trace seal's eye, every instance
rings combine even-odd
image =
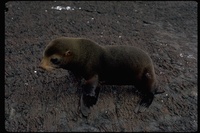
[[[51,58],[50,60],[53,64],[58,65],[60,62],[61,61],[57,58]]]

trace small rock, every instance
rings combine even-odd
[[[73,121],[77,121],[77,118],[73,118]]]
[[[71,8],[72,7],[68,6],[67,5],[66,10],[71,10]]]

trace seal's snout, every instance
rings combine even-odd
[[[41,64],[40,62],[39,67],[45,70],[50,71],[54,68],[53,67],[49,65],[49,63],[45,60],[47,59],[42,59]]]

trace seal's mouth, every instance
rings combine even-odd
[[[49,66],[40,65],[39,67],[43,69],[44,70],[51,71],[56,68]]]

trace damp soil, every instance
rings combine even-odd
[[[5,86],[5,95],[4,99],[5,107],[5,131],[29,132],[40,131],[44,132],[48,131],[57,132],[83,131],[117,132],[158,131],[163,132],[176,131],[197,131],[197,99],[198,95],[197,90],[197,2],[191,1],[186,2],[182,1],[145,2],[125,1],[43,1],[10,1],[5,4]],[[156,95],[152,104],[146,112],[135,114],[134,110],[140,97],[132,91],[134,87],[130,86],[103,85],[100,91],[100,95],[97,103],[91,109],[91,114],[86,118],[81,115],[80,110],[80,104],[81,88],[79,82],[69,70],[58,69],[51,72],[43,71],[38,67],[42,57],[43,51],[49,41],[61,36],[72,37],[81,37],[90,39],[96,42],[100,45],[127,45],[139,47],[149,53],[153,61],[157,78],[159,82],[159,86],[165,90],[165,93]]]

